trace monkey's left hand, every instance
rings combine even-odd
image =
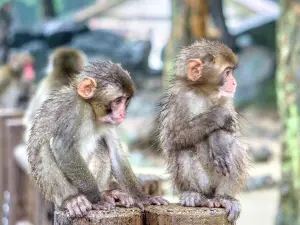
[[[134,199],[127,193],[119,189],[113,189],[115,190],[106,191],[102,193],[101,192],[101,197],[106,201],[110,202],[114,202],[116,201],[120,202],[120,204],[126,207],[130,207],[134,205]]]
[[[210,159],[214,166],[217,172],[218,173],[222,174],[225,176],[230,174],[230,166],[231,164],[230,159],[230,154],[231,154],[230,150],[231,144],[231,140],[227,134],[226,136],[226,132],[221,130],[216,130],[218,131],[212,132],[208,138],[209,146],[209,155]]]
[[[169,202],[160,196],[154,196],[146,195],[140,198],[136,198],[135,201],[135,205],[141,209],[144,210],[144,206],[149,205],[168,205],[169,203]]]

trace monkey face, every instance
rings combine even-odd
[[[129,102],[134,92],[134,85],[128,73],[122,69],[119,65],[113,64],[110,62],[106,62],[108,63],[98,65],[94,64],[92,67],[93,71],[89,70],[88,72],[93,75],[84,77],[79,83],[77,90],[78,95],[85,99],[91,104],[95,117],[96,123],[99,124],[107,123],[117,125],[124,121],[126,114],[126,109]]]

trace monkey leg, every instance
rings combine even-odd
[[[108,190],[110,189],[110,184],[112,179],[111,170],[111,164],[109,156],[107,150],[100,144],[100,148],[99,150],[94,152],[89,158],[88,162],[88,166],[96,180],[99,190],[101,193],[101,201],[91,206],[95,209],[105,209],[109,210],[115,208],[115,200],[114,195],[110,194]]]
[[[181,194],[180,200],[180,204],[184,206],[208,206],[211,204],[208,198],[203,194],[209,191],[209,178],[200,162],[196,153],[194,149],[190,150],[183,150],[176,154],[171,154],[169,161],[170,162],[169,167],[173,180],[174,184]]]

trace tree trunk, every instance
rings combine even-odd
[[[277,75],[277,87],[278,105],[283,127],[284,135],[282,147],[282,183],[280,189],[281,193],[281,197],[277,221],[277,225],[300,225],[300,138],[300,125],[299,121],[300,105],[300,67],[299,63],[300,59],[300,29],[299,25],[300,17],[300,2],[297,0],[280,0],[281,10],[281,15],[277,25],[277,44],[278,48]]]
[[[54,5],[53,0],[41,0],[41,5],[42,15],[44,19],[48,19],[53,18],[56,16],[55,9]]]
[[[173,61],[180,50],[182,46],[185,46],[190,44],[197,39],[199,39],[206,36],[206,21],[208,14],[208,8],[206,0],[172,0],[172,27],[171,36],[166,47],[165,56],[164,73],[163,77],[164,85],[167,86],[172,76],[172,71],[174,67]]]

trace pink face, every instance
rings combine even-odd
[[[117,98],[110,103],[110,112],[105,116],[101,118],[101,122],[115,124],[119,124],[124,121],[124,120],[126,117],[126,106],[128,102],[128,98],[123,96]]]
[[[222,91],[230,94],[234,94],[234,93],[236,89],[237,84],[235,79],[233,75],[233,68],[229,67],[222,72],[221,76],[222,76],[221,80],[221,84],[222,86],[220,88]]]

